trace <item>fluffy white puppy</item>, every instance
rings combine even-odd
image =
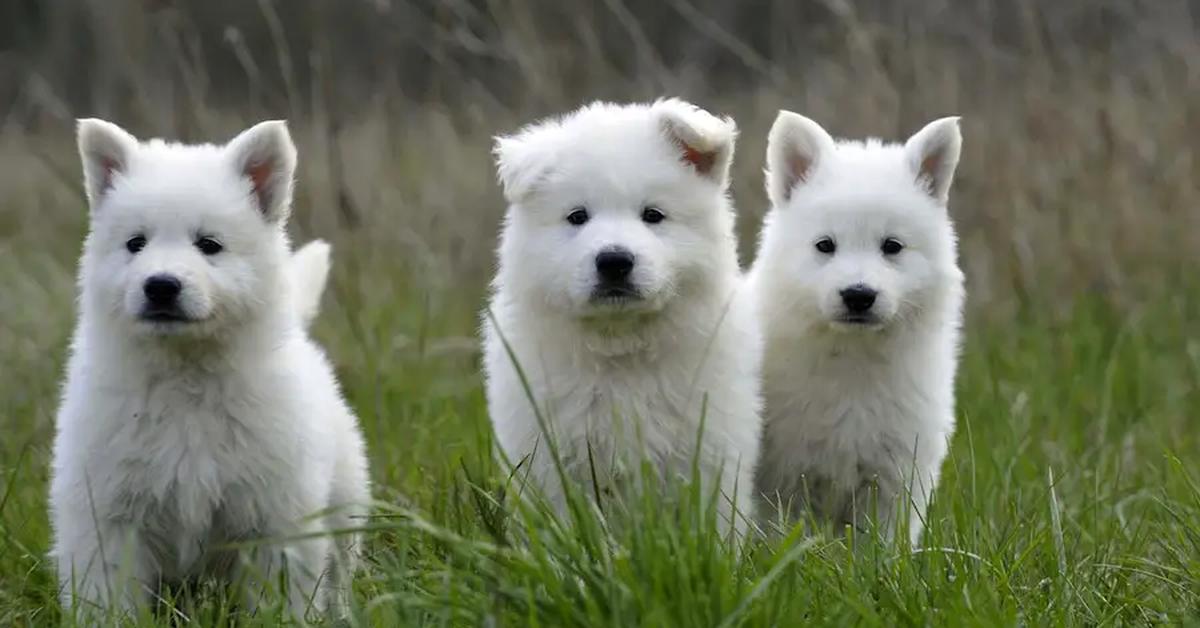
[[[369,500],[367,463],[357,421],[345,403],[328,361],[303,328],[315,313],[328,269],[328,246],[320,242],[291,255],[284,227],[290,208],[296,153],[284,122],[263,122],[223,146],[141,142],[116,126],[96,119],[79,122],[78,139],[90,208],[90,227],[79,266],[79,313],[57,425],[50,496],[54,550],[66,612],[92,605],[127,608],[150,601],[159,585],[211,576],[231,582],[275,583],[286,574],[291,610],[302,614],[310,600],[320,608],[341,589],[355,551],[354,535],[331,537],[320,533],[352,527]],[[269,540],[242,561],[229,545],[258,539]]]
[[[767,189],[773,206],[763,227],[759,255],[749,276],[766,343],[763,374],[766,405],[764,447],[758,482],[760,492],[795,515],[810,511],[828,523],[861,525],[872,519],[891,535],[901,515],[915,543],[954,428],[954,382],[960,341],[963,277],[956,262],[956,239],[947,210],[948,193],[960,153],[961,139],[957,117],[933,122],[902,144],[834,140],[817,123],[791,112],[780,112],[769,136]]]
[[[723,525],[742,530],[750,506],[761,425],[759,385],[760,339],[751,305],[739,293],[740,279],[733,229],[735,215],[727,196],[736,125],[676,99],[646,104],[594,103],[567,115],[527,126],[514,136],[499,138],[496,147],[499,175],[508,204],[484,337],[489,411],[500,447],[514,465],[561,509],[564,495],[552,453],[558,453],[566,480],[580,484],[588,495],[621,484],[645,460],[661,479],[689,478],[695,458],[706,494],[718,494],[718,512]]]

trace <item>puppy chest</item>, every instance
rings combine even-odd
[[[213,438],[210,432],[179,429],[145,447],[145,459],[127,464],[126,469],[134,469],[128,477],[131,494],[129,514],[136,521],[156,557],[164,576],[170,579],[192,577],[204,572],[222,571],[221,565],[230,565],[228,545],[257,537],[264,526],[263,512],[270,509],[271,494],[267,490],[266,482],[258,477],[248,463],[255,458],[249,450],[233,446],[233,441]]]
[[[944,437],[938,430],[930,429],[933,410],[922,404],[907,404],[895,397],[876,397],[857,399],[852,396],[837,398],[812,395],[807,405],[792,408],[792,412],[772,415],[764,445],[772,451],[773,460],[785,461],[785,467],[827,480],[832,486],[850,490],[875,477],[903,477],[914,464],[920,465]]]
[[[560,397],[557,406],[560,411],[556,418],[561,428],[575,439],[583,439],[607,451],[632,448],[636,444],[646,445],[653,449],[665,441],[669,443],[689,432],[688,425],[697,425],[701,411],[697,403],[695,421],[687,421],[683,402],[672,397],[655,379],[648,377],[630,381],[623,377],[604,377],[575,388]]]
[[[134,503],[160,514],[166,524],[177,525],[187,529],[204,529],[217,511],[244,508],[237,496],[247,491],[246,484],[263,475],[255,469],[266,456],[266,451],[244,421],[220,403],[205,403],[203,397],[176,395],[166,398],[152,398],[140,410],[127,433],[129,442],[118,470],[122,484],[127,486]]]

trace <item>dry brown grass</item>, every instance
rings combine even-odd
[[[493,237],[502,208],[490,161],[491,137],[531,119],[596,99],[644,99],[675,93],[738,119],[741,131],[734,185],[747,260],[766,201],[761,189],[764,137],[777,108],[800,110],[840,135],[902,138],[930,118],[955,113],[964,115],[965,151],[952,199],[974,306],[1003,312],[1031,297],[1054,297],[1059,304],[1083,292],[1100,292],[1127,303],[1176,280],[1200,259],[1200,154],[1200,42],[1189,2],[966,2],[955,5],[828,1],[803,8],[769,0],[744,6],[676,0],[651,8],[616,0],[562,5],[544,2],[348,3],[336,15],[330,3],[215,3],[207,10],[183,3],[122,1],[103,6],[69,2],[42,14],[41,39],[8,56],[13,95],[0,138],[1,245],[25,267],[50,238],[57,262],[69,267],[81,225],[71,117],[107,114],[141,134],[220,139],[262,117],[289,116],[302,151],[299,230],[339,241],[339,258],[367,271],[404,269],[436,291],[448,287],[478,292],[491,266]]]

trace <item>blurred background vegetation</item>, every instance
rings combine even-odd
[[[933,117],[963,114],[966,147],[952,199],[975,309],[1007,312],[1033,295],[1053,297],[1047,305],[1069,305],[1078,294],[1097,293],[1129,305],[1147,297],[1147,286],[1170,285],[1200,259],[1200,158],[1200,3],[1193,0],[961,0],[886,1],[556,0],[213,0],[205,2],[162,0],[4,0],[0,5],[0,148],[2,152],[0,237],[23,229],[22,223],[60,212],[44,190],[54,182],[76,193],[78,165],[72,151],[73,118],[100,115],[144,136],[221,141],[260,118],[289,118],[301,147],[299,228],[385,255],[431,288],[481,286],[492,261],[492,242],[502,206],[490,164],[491,136],[595,99],[631,100],[675,94],[736,118],[741,128],[734,187],[748,258],[765,204],[761,176],[766,131],[780,107],[803,112],[839,135],[902,139]]]

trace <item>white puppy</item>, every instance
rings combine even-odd
[[[328,269],[328,246],[314,243],[291,256],[284,227],[289,212],[296,153],[284,122],[260,123],[224,146],[140,142],[117,126],[98,120],[82,120],[77,131],[91,218],[80,266],[80,312],[58,419],[50,496],[56,557],[64,606],[130,607],[150,601],[158,585],[210,576],[229,581],[273,583],[286,574],[291,610],[302,613],[310,600],[319,607],[341,590],[355,551],[353,534],[335,538],[319,534],[353,526],[370,499],[363,440],[323,352],[307,337],[304,327],[315,313]],[[275,539],[240,561],[230,543]]]
[[[330,246],[322,240],[316,240],[308,243],[292,254],[291,270],[292,292],[296,309],[300,314],[303,327],[309,328],[319,311],[320,302],[327,280],[330,269]]]
[[[964,294],[963,277],[956,263],[956,240],[946,205],[962,142],[956,117],[932,122],[905,143],[835,141],[815,122],[791,112],[781,112],[769,136],[767,190],[773,206],[763,228],[759,255],[749,277],[767,344],[764,358],[765,434],[758,489],[769,499],[799,515],[808,510],[827,523],[861,525],[872,518],[886,534],[894,534],[897,513],[904,515],[913,542],[918,539],[954,426],[954,386]]]
[[[594,489],[610,490],[646,460],[661,478],[689,478],[695,457],[705,491],[720,490],[718,509],[723,526],[742,530],[750,506],[761,425],[759,385],[760,339],[751,305],[739,295],[740,278],[733,231],[734,214],[727,196],[736,125],[676,99],[647,104],[593,104],[562,117],[530,125],[514,136],[499,138],[496,148],[499,174],[509,206],[501,238],[498,267],[484,332],[489,410],[501,450],[561,509],[564,495],[551,451],[557,449],[567,480],[580,484],[589,496]],[[600,486],[593,487],[593,468]]]

